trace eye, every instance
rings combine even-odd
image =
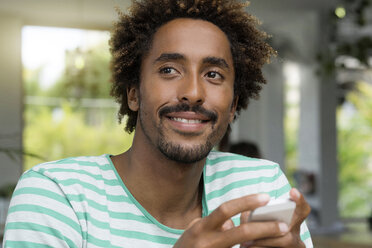
[[[223,79],[224,77],[219,73],[215,71],[210,71],[205,75],[209,78],[214,79]]]
[[[158,71],[162,74],[173,74],[177,73],[177,70],[171,67],[165,67],[163,68],[162,68]]]

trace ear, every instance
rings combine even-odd
[[[235,118],[235,114],[238,103],[239,96],[238,98],[238,96],[234,98],[231,108],[230,112],[229,123],[232,123],[233,122]]]
[[[138,111],[139,107],[139,93],[137,88],[135,87],[128,87],[127,90],[127,98],[129,109],[135,112]]]

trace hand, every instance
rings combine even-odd
[[[267,194],[257,194],[243,197],[226,202],[222,204],[208,216],[204,218],[195,220],[190,223],[189,226],[174,246],[174,248],[226,248],[252,240],[264,240],[270,238],[279,238],[288,232],[288,227],[285,223],[271,222],[257,222],[243,223],[239,226],[235,227],[230,219],[237,214],[248,211],[252,211],[256,208],[267,204],[270,198]]]
[[[267,238],[244,243],[239,247],[244,248],[251,247],[249,248],[262,247],[274,247],[297,248],[306,248],[300,237],[300,227],[302,223],[310,213],[310,207],[302,195],[298,190],[293,188],[290,192],[290,198],[296,203],[296,207],[294,212],[290,226],[290,231],[284,235],[280,237]],[[247,213],[242,213],[241,218],[241,223],[245,223],[248,221],[248,217]]]

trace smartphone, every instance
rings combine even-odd
[[[274,199],[276,200],[271,200],[267,205],[260,207],[259,207],[252,211],[249,217],[249,221],[279,221],[287,223],[288,227],[290,225],[293,214],[294,211],[296,206],[295,202],[294,202],[289,199]]]

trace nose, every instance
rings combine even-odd
[[[187,103],[191,105],[201,105],[204,103],[205,99],[205,91],[202,79],[199,78],[198,75],[190,75],[190,77],[185,77],[180,84],[178,91],[178,99],[180,102]]]

